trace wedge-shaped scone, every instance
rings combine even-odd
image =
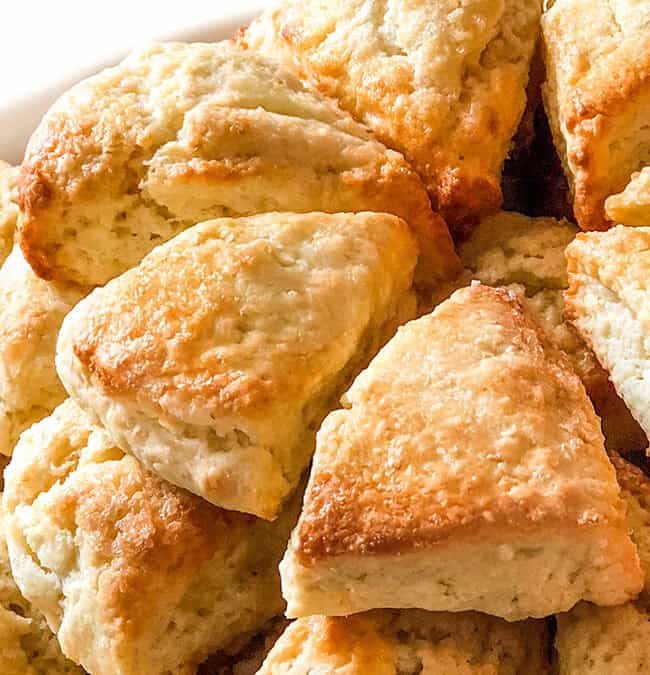
[[[9,254],[13,246],[14,234],[16,228],[19,211],[17,200],[17,183],[19,171],[19,167],[12,166],[3,161],[0,161],[0,264],[2,264]]]
[[[459,250],[465,272],[457,284],[468,285],[473,278],[491,286],[505,286],[517,293],[524,307],[569,358],[576,372],[581,378],[598,414],[601,418],[607,446],[622,452],[644,449],[648,443],[646,436],[623,402],[594,354],[571,324],[565,320],[563,292],[568,286],[567,265],[564,251],[579,230],[567,221],[558,221],[552,218],[532,218],[516,213],[502,212],[483,220]]]
[[[22,431],[47,415],[67,397],[57,375],[54,362],[56,342],[59,329],[65,315],[83,295],[83,291],[77,288],[45,281],[37,277],[23,258],[19,248],[15,247],[0,269],[0,454],[10,455]]]
[[[316,616],[297,620],[289,626],[272,649],[258,675],[273,675],[317,673],[344,675],[469,675],[542,675],[549,672],[546,656],[547,637],[544,621],[509,623],[497,618],[475,613],[436,613],[419,610],[377,610],[349,617],[330,617]]]
[[[81,664],[93,675],[137,675],[190,674],[211,651],[224,647],[241,634],[256,629],[283,609],[277,568],[299,505],[293,502],[274,524],[243,514],[224,511],[161,480],[115,446],[104,430],[96,426],[70,399],[47,418],[23,433],[7,470],[3,503],[6,514],[6,530],[12,573],[23,595],[42,611],[68,657]]]
[[[19,591],[11,574],[4,531],[4,521],[2,508],[0,508],[0,673],[6,675],[82,675],[82,669],[62,655],[56,638],[48,626],[43,615],[28,602]]]
[[[542,18],[547,78],[543,90],[545,104],[555,143],[572,191],[575,216],[582,229],[603,229],[611,225],[604,211],[605,200],[611,195],[620,192],[628,183],[632,174],[650,162],[650,32],[648,28],[648,4],[642,0],[556,0]]]
[[[646,433],[650,435],[650,353],[647,343],[647,337],[650,330],[650,292],[646,289],[650,272],[650,228],[636,228],[619,226],[603,233],[583,233],[566,249],[570,286],[565,295],[567,314],[585,340],[590,345],[632,413]]]
[[[650,226],[650,167],[645,167],[640,171],[633,174],[628,184],[621,193],[613,195],[606,200],[605,205],[607,216],[613,222],[631,226]]]
[[[617,456],[612,458],[627,506],[627,522],[638,550],[646,581],[644,590],[637,600],[618,607],[604,608],[582,602],[570,612],[559,616],[556,643],[560,675],[641,675],[650,672],[650,480],[636,467]]]
[[[387,149],[333,102],[308,89],[275,62],[241,49],[231,42],[212,44],[161,44],[134,53],[121,64],[75,86],[52,107],[30,141],[21,173],[20,196],[23,216],[19,239],[26,258],[39,276],[91,285],[103,283],[138,263],[147,252],[189,226],[212,217],[248,215],[279,210],[298,212],[376,211],[393,213],[405,219],[418,235],[421,252],[418,281],[427,285],[454,275],[459,266],[446,225],[431,209],[424,185],[399,153]]]
[[[142,264],[97,290],[75,308],[61,328],[56,365],[65,387],[78,403],[106,426],[120,447],[131,452],[162,477],[218,505],[272,519],[310,460],[318,425],[354,377],[401,322],[413,316],[414,302],[410,288],[416,256],[415,242],[404,221],[387,214],[272,214],[236,219],[221,219],[199,224],[149,254]]]
[[[477,284],[458,291],[431,314],[403,326],[355,382],[344,398],[345,409],[330,414],[322,425],[302,513],[281,569],[289,616],[342,615],[382,607],[415,607],[432,610],[477,610],[512,620],[569,609],[583,597],[605,606],[623,602],[637,594],[643,581],[636,553],[626,531],[624,507],[614,473],[605,453],[599,422],[581,384],[566,358],[522,310],[513,293]]]
[[[240,38],[243,43],[272,56],[278,55],[324,93],[337,99],[355,118],[365,123],[383,143],[404,153],[425,180],[434,205],[452,226],[499,208],[502,198],[500,184],[501,167],[526,104],[525,92],[530,62],[538,32],[541,2],[537,0],[472,0],[458,4],[457,0],[370,3],[360,0],[277,0]]]

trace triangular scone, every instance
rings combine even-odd
[[[637,546],[641,564],[645,574],[645,587],[638,600],[616,607],[597,607],[588,603],[581,603],[570,612],[560,615],[557,622],[556,649],[558,656],[558,671],[560,675],[643,675],[650,672],[650,479],[639,469],[615,454],[612,459],[627,507],[627,520],[633,540]]]
[[[497,618],[475,613],[437,613],[418,610],[376,610],[348,617],[332,617],[314,616],[297,620],[288,627],[268,655],[258,675],[302,675],[306,673],[317,673],[343,675],[483,675],[543,675],[549,672],[547,635],[544,621],[509,623]]]
[[[319,423],[348,385],[400,323],[413,317],[412,277],[417,247],[408,226],[396,216],[381,214],[272,214],[236,219],[220,219],[196,225],[148,255],[140,265],[98,289],[74,309],[63,324],[58,343],[57,368],[66,389],[80,405],[105,425],[120,447],[133,453],[154,472],[222,507],[273,518],[310,460]]]
[[[26,600],[17,587],[11,573],[4,531],[4,520],[2,508],[0,504],[0,674],[5,675],[82,675],[84,671],[63,655],[56,638],[46,623],[45,617]]]
[[[473,231],[471,237],[458,248],[461,260],[466,269],[455,288],[468,284],[474,279],[491,286],[505,286],[516,292],[523,306],[560,349],[566,353],[580,378],[601,419],[607,447],[625,452],[644,449],[649,444],[645,434],[624,404],[595,355],[576,330],[564,316],[563,292],[568,286],[567,264],[564,251],[578,232],[578,228],[565,220],[558,221],[552,218],[531,218],[514,212],[501,212],[482,220]],[[436,293],[441,294],[446,284]],[[451,287],[445,297],[452,293]]]
[[[382,607],[416,607],[432,610],[477,610],[509,619],[544,616],[585,598],[606,605],[623,602],[637,594],[643,582],[635,549],[626,532],[624,507],[612,467],[605,454],[599,422],[582,385],[567,360],[524,312],[512,292],[476,284],[456,292],[431,314],[403,326],[344,395],[345,409],[331,413],[322,424],[302,513],[281,569],[289,616],[342,615]]]
[[[650,138],[650,40],[648,5],[642,0],[554,0],[542,19],[547,81],[543,86],[544,101],[556,147],[573,194],[573,209],[578,223],[584,229],[604,229],[612,224],[605,214],[605,201],[610,195],[620,192],[628,183],[632,174],[648,163]]]
[[[541,4],[540,0],[502,0],[498,2],[443,0],[398,0],[388,3],[369,3],[364,0],[277,0],[240,37],[241,42],[268,55],[279,56],[324,93],[337,99],[354,117],[367,125],[383,143],[404,153],[426,182],[434,205],[452,226],[497,209],[502,201],[500,185],[501,168],[526,103],[525,91],[530,63],[538,33]]]
[[[645,167],[640,171],[633,174],[630,181],[622,192],[611,196],[606,200],[605,205],[607,216],[612,222],[630,226],[650,226],[650,167]]]
[[[157,44],[135,52],[119,65],[76,85],[49,110],[28,145],[21,175],[20,198],[23,214],[19,236],[24,255],[40,277],[93,285],[103,283],[136,264],[154,247],[187,227],[210,218],[240,216],[273,211],[373,211],[393,213],[406,220],[417,234],[421,251],[417,282],[426,285],[455,276],[459,266],[445,222],[432,211],[424,184],[399,153],[387,149],[333,102],[308,89],[275,62],[227,41],[214,44]]]
[[[67,396],[57,375],[54,362],[57,335],[64,317],[84,294],[82,289],[39,279],[25,260],[16,245],[0,269],[0,454],[11,455],[20,433],[32,424],[51,413]]]
[[[650,436],[650,349],[647,344],[647,337],[650,331],[650,293],[647,286],[650,273],[650,228],[618,226],[604,233],[582,233],[566,250],[569,278],[569,288],[565,293],[566,311],[572,322],[595,353],[630,410],[646,433]]]
[[[257,629],[283,608],[277,566],[298,512],[298,497],[294,499],[274,524],[245,514],[224,511],[148,473],[136,459],[116,448],[104,430],[96,426],[70,399],[57,408],[53,414],[23,433],[7,470],[3,506],[12,573],[23,595],[44,614],[64,653],[94,675],[191,675],[210,652],[224,647],[243,634]]]

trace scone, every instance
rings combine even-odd
[[[435,207],[453,227],[497,209],[502,201],[500,184],[501,168],[525,107],[528,72],[538,32],[541,4],[538,0],[470,0],[459,4],[456,0],[399,0],[389,3],[369,3],[362,0],[277,0],[240,37],[241,42],[266,54],[279,57],[322,92],[338,100],[343,108],[369,127],[383,143],[402,152],[424,179]]]
[[[39,612],[22,596],[15,583],[11,574],[4,532],[4,521],[2,509],[0,507],[0,674],[5,675],[82,675],[83,670],[63,656],[56,638],[48,626],[43,615]]]
[[[235,219],[219,219],[197,225],[150,253],[140,266],[123,274],[82,301],[64,322],[57,347],[57,369],[69,394],[111,433],[118,445],[136,456],[158,475],[220,506],[273,519],[310,460],[319,423],[343,391],[400,323],[414,315],[412,276],[416,258],[416,244],[406,224],[395,216],[383,214],[271,214]]]
[[[17,183],[19,171],[19,167],[12,166],[3,161],[0,161],[0,266],[5,260],[13,247],[14,233],[16,228],[19,211],[17,200]]]
[[[622,452],[644,449],[648,443],[646,436],[617,394],[606,372],[575,329],[564,317],[563,291],[568,287],[567,266],[564,251],[577,233],[577,228],[566,220],[558,221],[552,218],[532,218],[516,213],[502,212],[483,220],[459,250],[465,272],[455,286],[467,285],[474,279],[491,286],[506,286],[517,293],[524,307],[543,328],[559,348],[567,354],[576,372],[581,378],[598,414],[601,418],[607,446]]]
[[[625,511],[613,469],[606,456],[598,418],[568,360],[524,312],[512,292],[476,284],[456,292],[430,314],[403,326],[344,395],[344,409],[329,414],[321,428],[302,513],[281,567],[283,593],[288,602],[288,616],[343,615],[381,607],[480,611],[511,620],[543,616],[572,607],[580,598],[611,606],[637,595],[643,582],[638,557],[625,527]]]
[[[611,196],[605,201],[605,207],[608,218],[615,223],[631,226],[650,226],[650,167],[644,167],[642,170],[633,174],[628,184],[622,192]]]
[[[12,572],[23,595],[41,611],[57,636],[64,654],[94,675],[190,675],[208,654],[227,645],[243,633],[255,630],[283,609],[277,568],[299,505],[295,502],[272,524],[248,515],[223,511],[149,473],[134,458],[117,449],[104,430],[96,426],[70,399],[57,408],[52,415],[24,432],[7,469],[3,502],[6,514],[6,532]]]
[[[605,201],[610,195],[620,192],[628,183],[632,174],[650,162],[650,16],[646,2],[634,0],[556,0],[544,15],[542,21],[547,77],[543,92],[545,104],[555,143],[571,187],[575,217],[583,229],[606,229],[611,223],[604,210]]]
[[[300,619],[292,623],[274,646],[258,675],[303,675],[309,673],[345,675],[497,675],[542,675],[549,672],[546,656],[547,637],[544,621],[512,623],[477,613],[435,613],[418,610],[377,610],[349,617],[330,617],[316,616]]]
[[[79,288],[48,282],[37,277],[23,258],[20,249],[16,246],[0,269],[0,305],[1,309],[0,330],[0,454],[10,455],[22,431],[47,415],[67,397],[56,373],[54,359],[57,336],[64,317],[84,294]]]
[[[19,239],[26,258],[40,277],[91,285],[101,284],[137,264],[147,252],[189,226],[209,218],[277,211],[374,211],[394,213],[406,220],[418,236],[421,252],[417,282],[427,285],[455,275],[459,266],[446,225],[432,210],[424,185],[400,154],[386,148],[331,101],[310,90],[276,63],[227,42],[212,44],[157,44],[135,52],[120,64],[73,87],[54,104],[29,142],[21,174],[20,201],[23,213]]]
[[[565,293],[566,313],[586,342],[590,345],[633,415],[647,434],[650,434],[650,357],[647,344],[647,336],[650,329],[650,295],[647,289],[647,281],[650,270],[650,228],[637,228],[618,226],[605,233],[581,233],[566,250],[569,276],[569,288]]]
[[[645,588],[638,600],[618,607],[603,608],[582,602],[570,612],[559,616],[556,640],[556,647],[560,675],[643,675],[650,672],[650,480],[636,467],[614,454],[612,458],[627,506],[627,521],[638,550],[641,563],[646,579]]]

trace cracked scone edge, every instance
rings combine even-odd
[[[133,266],[155,246],[195,223],[211,218],[277,211],[388,211],[405,219],[417,234],[421,251],[417,282],[427,286],[455,275],[459,264],[445,222],[432,211],[424,185],[400,154],[385,148],[331,101],[308,89],[277,64],[226,41],[215,44],[161,43],[133,53],[119,65],[76,85],[54,104],[29,142],[20,180],[20,199],[23,215],[18,238],[26,258],[40,276],[87,285],[102,283]]]

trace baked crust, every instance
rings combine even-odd
[[[23,258],[20,250],[16,245],[0,269],[0,304],[2,315],[0,322],[0,453],[10,456],[21,432],[37,421],[51,413],[66,397],[65,391],[56,373],[54,361],[57,335],[64,317],[84,294],[82,289],[45,281],[37,277]]]
[[[434,613],[417,610],[386,610],[373,611],[349,617],[331,617],[315,616],[297,620],[288,627],[273,648],[258,675],[296,675],[300,673],[320,672],[341,675],[395,675],[415,675],[419,673],[453,675],[477,675],[481,673],[498,673],[502,675],[532,674],[541,675],[550,671],[546,656],[547,637],[544,623],[540,621],[512,623],[477,613]]]
[[[566,313],[584,339],[592,348],[622,398],[647,435],[650,431],[650,418],[648,414],[648,384],[646,376],[649,355],[644,342],[650,326],[650,297],[645,290],[650,269],[650,228],[635,228],[618,226],[604,233],[582,233],[566,250],[569,278],[569,287],[565,294]]]
[[[414,316],[412,276],[417,254],[415,241],[405,222],[388,214],[273,214],[237,219],[222,219],[199,224],[152,252],[139,266],[92,293],[66,319],[58,343],[57,368],[66,388],[78,403],[103,423],[121,447],[133,453],[155,473],[221,506],[273,518],[310,460],[317,426],[355,374],[361,370],[399,323]]]
[[[512,292],[476,285],[458,291],[429,315],[405,325],[358,378],[343,399],[346,409],[329,414],[318,433],[317,448],[301,518],[282,566],[283,588],[291,616],[307,613],[340,614],[412,602],[427,610],[476,609],[511,619],[548,614],[552,605],[573,605],[583,593],[601,604],[616,604],[638,593],[641,580],[636,554],[625,527],[623,502],[604,449],[599,420],[568,360],[524,312]],[[470,583],[458,590],[454,574],[471,554],[491,559],[490,581],[475,589]],[[543,556],[564,541],[577,566],[559,586],[561,563]],[[550,565],[544,597],[536,596],[524,567],[536,563],[537,574]],[[378,563],[391,566],[391,584],[370,587]],[[507,578],[510,597],[503,598],[495,585]],[[425,578],[415,579],[408,558],[421,567]],[[491,546],[498,550],[511,551],[492,561]],[[577,553],[591,542],[599,553]],[[333,601],[323,608],[319,604],[331,589]],[[334,575],[342,576],[336,588],[328,588]],[[600,562],[594,567],[582,557],[591,555]],[[425,593],[418,599],[412,588],[416,586]],[[526,552],[532,541],[545,542]]]
[[[282,609],[277,565],[298,508],[295,503],[273,525],[247,515],[221,510],[147,472],[133,457],[126,455],[69,399],[50,416],[23,434],[7,471],[3,502],[12,572],[21,591],[46,617],[65,654],[96,675],[159,675],[170,672],[190,674],[212,650],[224,647],[241,634],[258,628]]]
[[[503,2],[428,2],[422,1],[381,3],[370,6],[360,0],[335,0],[324,4],[315,0],[280,0],[274,4],[239,37],[241,43],[281,59],[369,127],[383,143],[404,153],[426,182],[434,206],[453,227],[498,209],[502,200],[500,185],[501,168],[525,106],[528,71],[537,36],[541,7],[538,1],[511,0]]]
[[[613,224],[605,215],[605,199],[625,188],[632,174],[650,161],[649,147],[650,133],[647,121],[650,115],[650,34],[647,29],[647,9],[643,3],[627,0],[557,0],[542,18],[547,78],[544,88],[544,99],[556,146],[572,190],[575,216],[582,229],[605,229]]]
[[[20,180],[20,200],[23,216],[18,238],[25,257],[40,277],[91,285],[101,284],[137,264],[153,247],[198,222],[214,217],[247,215],[275,211],[386,211],[404,218],[418,235],[421,252],[418,282],[427,286],[458,273],[458,261],[445,223],[432,210],[423,184],[401,155],[385,148],[332,102],[307,89],[273,61],[241,49],[230,41],[214,44],[166,44],[150,46],[129,56],[124,62],[73,87],[54,104],[29,142]]]
[[[632,174],[630,181],[622,192],[608,197],[605,203],[606,212],[609,219],[614,222],[629,226],[645,226],[650,225],[650,167],[645,167],[640,171]]]

